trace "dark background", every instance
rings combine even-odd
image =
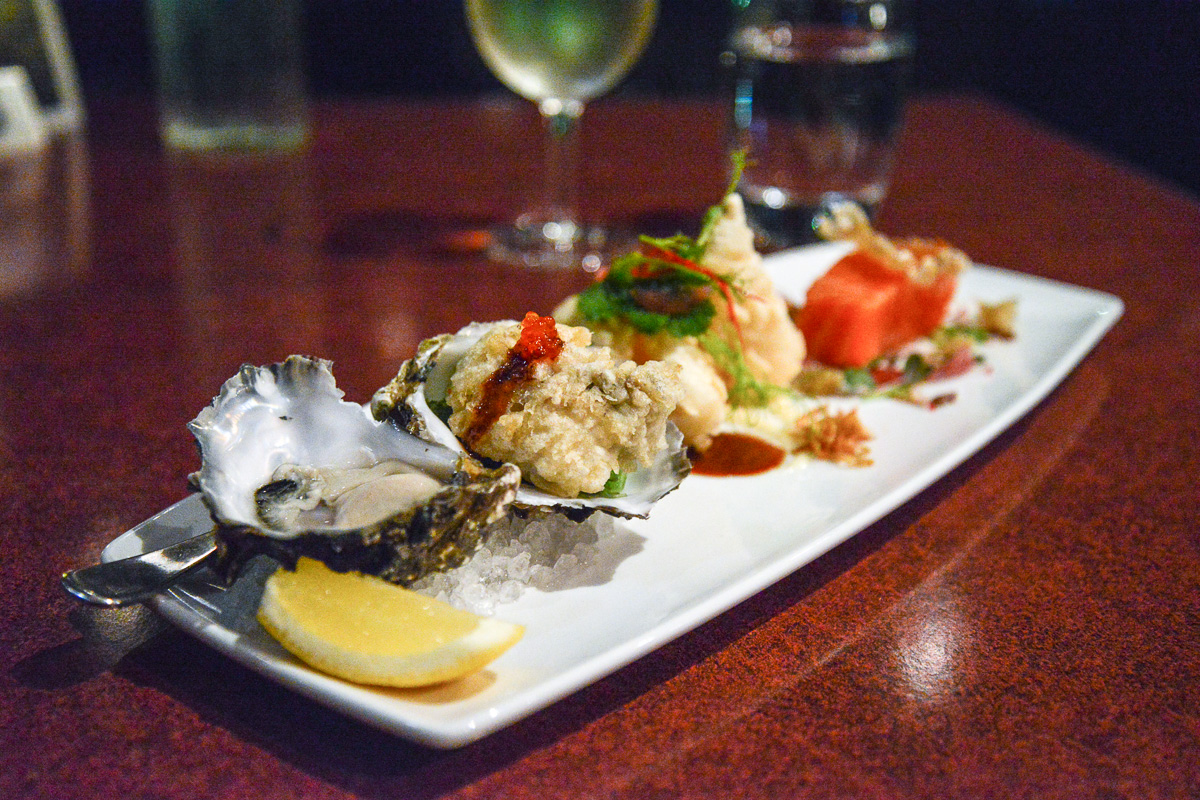
[[[909,11],[919,46],[915,80],[917,92],[972,91],[987,94],[1143,170],[1200,195],[1200,0],[913,0]],[[309,89],[313,96],[463,94],[501,89],[472,50],[458,0],[305,0]],[[647,54],[618,94],[654,93],[677,96],[714,94],[723,87],[718,62],[734,14],[732,0],[662,0],[659,24]],[[110,94],[150,93],[154,82],[144,0],[60,0],[87,101],[94,105]]]

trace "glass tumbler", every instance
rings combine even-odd
[[[748,160],[739,187],[760,247],[774,251],[815,241],[811,220],[828,200],[854,200],[872,214],[887,192],[912,67],[914,43],[903,19],[903,4],[897,0],[751,0],[737,21],[731,40],[734,69],[733,147],[744,151]]]

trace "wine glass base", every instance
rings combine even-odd
[[[487,253],[492,260],[508,264],[546,271],[580,269],[594,273],[603,265],[608,245],[613,241],[607,229],[597,226],[583,226],[570,221],[554,221],[535,224],[520,221],[512,225],[491,228]]]

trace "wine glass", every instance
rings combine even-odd
[[[474,44],[492,73],[517,94],[538,104],[546,145],[542,192],[539,201],[519,215],[513,224],[493,230],[490,252],[494,258],[535,268],[559,269],[585,265],[584,255],[603,246],[604,230],[597,228],[585,229],[578,220],[576,205],[576,170],[580,119],[586,102],[610,90],[630,70],[648,43],[657,15],[657,0],[465,0],[466,15]]]

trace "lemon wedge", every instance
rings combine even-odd
[[[337,573],[314,559],[300,558],[295,572],[280,568],[266,582],[257,615],[258,621],[283,647],[309,665],[325,673],[357,683],[396,687],[418,687],[449,681],[482,669],[520,639],[524,631],[522,626],[473,614],[376,578],[354,573]]]

